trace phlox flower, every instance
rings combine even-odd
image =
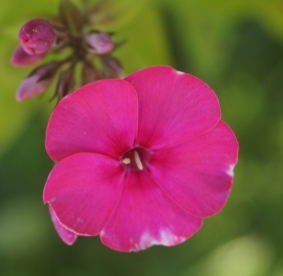
[[[218,99],[210,87],[194,76],[177,71],[167,66],[158,66],[144,69],[131,74],[123,80],[115,79],[100,80],[80,88],[74,93],[63,98],[54,111],[48,124],[46,136],[46,148],[50,158],[59,163],[52,169],[45,186],[43,196],[44,202],[49,204],[54,212],[55,222],[75,235],[90,236],[100,235],[101,242],[113,249],[121,251],[138,251],[156,244],[170,246],[184,242],[200,229],[204,218],[214,215],[224,207],[230,193],[233,179],[233,169],[237,161],[238,144],[235,136],[230,128],[220,120],[220,109]],[[64,233],[58,233],[64,239]]]

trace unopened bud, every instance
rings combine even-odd
[[[22,27],[19,32],[18,38],[24,50],[30,55],[39,54],[45,53],[52,45],[53,44],[55,35],[54,32],[52,25],[48,22],[44,20],[40,19],[34,19],[25,23]]]
[[[45,54],[40,54],[30,55],[24,51],[22,47],[20,45],[14,52],[10,61],[11,61],[12,64],[16,66],[29,66],[33,65],[39,61],[43,58]]]
[[[71,93],[74,91],[76,82],[75,81],[73,68],[70,68],[66,70],[61,72],[58,80],[54,95],[53,96],[51,99],[51,100],[57,97],[57,99],[59,102],[62,98]]]
[[[84,85],[90,83],[99,79],[102,79],[103,77],[99,71],[92,66],[87,64],[85,64],[82,69],[81,84],[82,85]]]
[[[102,58],[102,62],[103,68],[111,77],[116,77],[123,78],[124,76],[124,72],[122,68],[121,64],[117,59],[110,56],[106,56]]]
[[[58,66],[58,63],[54,62],[47,64],[41,66],[37,68],[28,76],[23,80],[18,89],[16,94],[16,98],[18,101],[22,101],[31,97],[34,97],[40,94],[45,91],[50,84]]]
[[[92,31],[86,36],[86,40],[87,44],[89,47],[89,52],[100,55],[103,55],[108,53],[112,51],[114,47],[114,44],[109,34],[102,32]]]

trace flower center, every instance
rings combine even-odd
[[[123,155],[121,159],[121,162],[124,167],[131,170],[136,171],[143,171],[147,166],[152,155],[152,153],[148,149],[141,147],[136,147],[129,150],[125,153]]]

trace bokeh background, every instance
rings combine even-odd
[[[120,58],[127,73],[151,65],[169,64],[179,70],[194,74],[209,84],[218,95],[222,109],[222,117],[233,129],[240,143],[239,162],[235,169],[235,180],[230,199],[221,213],[205,220],[204,226],[197,234],[183,244],[173,247],[156,246],[138,253],[120,253],[103,246],[98,237],[80,238],[70,247],[62,243],[52,225],[47,208],[42,202],[42,191],[47,176],[53,166],[44,149],[45,128],[54,104],[49,102],[54,86],[42,97],[19,103],[15,101],[15,92],[22,79],[29,73],[30,69],[14,68],[9,63],[10,56],[17,45],[17,31],[26,20],[57,14],[58,0],[9,0],[1,2],[0,15],[0,78],[1,82],[0,103],[0,274],[11,276],[53,275],[58,276],[118,275],[209,276],[283,276],[283,270],[283,68],[283,2],[279,0],[196,0],[110,0],[108,13],[120,15],[102,29],[116,31],[115,41],[127,39],[127,43],[116,52],[116,57]]]

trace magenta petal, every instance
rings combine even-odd
[[[116,157],[120,157],[125,151],[132,147],[136,136],[137,128],[137,108],[138,104],[136,92],[132,86],[126,81],[115,79],[109,79],[95,82],[82,87],[72,94],[62,99],[54,111],[48,125],[46,137],[46,148],[48,153],[52,159],[58,161],[70,155],[81,152],[93,152],[100,153]]]
[[[158,149],[173,145],[181,142],[212,129],[216,125],[220,119],[220,109],[217,97],[210,87],[196,77],[185,73],[179,72],[168,66],[159,66],[144,69],[129,75],[125,80],[129,81],[135,88],[137,92],[139,101],[139,129],[137,141],[140,145],[154,149]]]
[[[203,217],[211,216],[220,211],[224,206],[230,193],[233,179],[233,169],[237,162],[238,144],[235,136],[231,129],[224,123],[221,120],[214,129],[202,135],[173,147],[167,149],[156,151],[151,160],[151,166],[150,168],[152,176],[164,191],[180,206],[192,215]]]
[[[118,204],[113,214],[100,235],[103,243],[113,249],[121,251],[138,251],[149,247],[155,244],[170,246],[178,244],[184,241],[193,235],[202,226],[202,219],[192,216],[185,212],[171,201],[154,182],[147,171],[135,173],[130,173],[126,175],[124,189]]]
[[[73,232],[79,235],[97,235],[104,226],[114,209],[122,191],[124,174],[118,161],[112,158],[98,154],[86,153],[81,153],[66,158],[56,165],[51,172],[48,178],[44,189],[43,198],[45,203],[49,203],[53,209],[57,217],[62,225]]]
[[[58,220],[58,219],[50,205],[49,204],[49,209],[51,217],[52,220],[55,228],[59,236],[66,244],[71,245],[76,241],[77,237],[77,235],[67,229],[63,226],[62,226]]]

